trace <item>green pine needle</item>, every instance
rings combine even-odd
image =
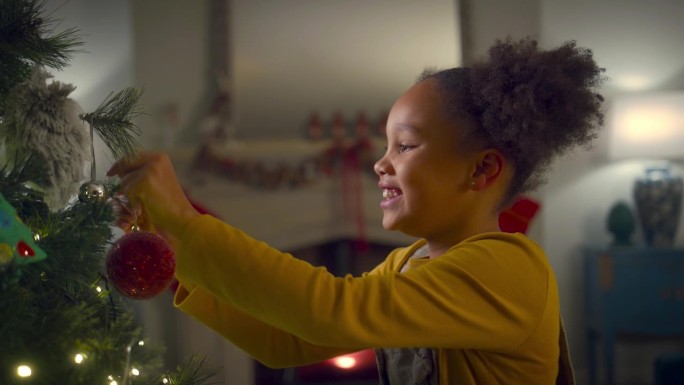
[[[178,367],[175,371],[159,377],[148,383],[148,385],[157,385],[162,383],[162,379],[164,378],[172,385],[210,385],[219,384],[216,382],[206,382],[216,375],[217,371],[216,369],[207,367],[206,359],[197,355],[193,355],[180,365]]]
[[[74,53],[81,52],[77,48],[83,45],[78,28],[70,28],[58,33],[53,33],[58,21],[44,15],[44,7],[47,0],[0,0],[0,121],[5,114],[5,97],[12,88],[28,79],[35,65],[45,66],[59,70],[67,66]]]
[[[136,138],[141,134],[140,130],[133,121],[134,118],[141,114],[138,104],[142,91],[131,87],[118,92],[114,97],[110,94],[94,112],[81,115],[82,119],[88,122],[103,140],[106,145],[116,159],[133,155],[139,146],[139,144]]]

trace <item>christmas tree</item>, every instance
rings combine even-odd
[[[136,150],[138,130],[133,121],[138,112],[139,89],[130,88],[111,95],[93,112],[86,113],[68,96],[75,86],[51,80],[50,71],[64,68],[82,44],[76,28],[55,32],[59,23],[44,14],[44,2],[40,0],[0,0],[0,384],[174,384],[197,385],[206,383],[214,374],[203,366],[203,359],[194,356],[174,370],[164,372],[160,348],[146,341],[144,330],[137,321],[129,298],[120,295],[108,279],[105,267],[107,253],[115,237],[113,227],[116,217],[112,202],[117,197],[114,181],[95,181],[94,135],[101,137],[114,158],[130,155]]]

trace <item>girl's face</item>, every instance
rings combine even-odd
[[[439,90],[434,80],[428,79],[415,85],[397,100],[389,113],[386,130],[388,146],[385,155],[376,162],[374,169],[379,178],[379,186],[382,190],[383,228],[390,230],[398,230],[413,236],[428,238],[437,238],[456,233],[467,225],[470,216],[468,191],[476,171],[475,151],[465,151],[459,143],[459,134],[463,129],[456,124],[448,121],[441,110]]]

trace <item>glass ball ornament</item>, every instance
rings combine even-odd
[[[175,271],[175,253],[171,247],[164,238],[154,233],[143,231],[131,231],[120,238],[114,243],[107,253],[106,260],[106,269],[108,279],[119,293],[133,299],[148,299],[156,296],[163,292],[172,282]]]
[[[78,197],[81,202],[86,203],[100,202],[104,201],[108,199],[109,195],[104,185],[94,182],[88,182],[81,185],[79,189]]]

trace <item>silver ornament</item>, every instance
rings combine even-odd
[[[108,199],[109,195],[104,186],[95,182],[87,182],[80,186],[78,198],[82,203],[102,202]]]

